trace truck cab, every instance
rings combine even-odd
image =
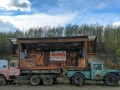
[[[16,76],[20,75],[20,69],[18,67],[18,62],[19,64],[18,60],[13,60],[9,61],[8,67],[6,67],[2,69],[0,69],[0,85],[5,85],[6,84],[6,80],[9,81],[13,81],[14,80]]]
[[[110,86],[116,84],[118,84],[119,80],[120,72],[117,70],[108,70],[104,69],[103,63],[101,62],[93,62],[89,63],[89,67],[88,65],[89,69],[87,70],[68,70],[67,74],[67,78],[68,77],[72,79],[72,83],[75,85],[77,85],[81,83],[84,84],[85,82],[85,80],[98,80],[103,81],[106,85]]]

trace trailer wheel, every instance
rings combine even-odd
[[[37,75],[35,75],[31,77],[30,80],[30,84],[34,86],[35,86],[39,85],[41,81],[39,76]]]
[[[48,75],[47,75],[43,77],[43,83],[45,86],[49,86],[53,85],[54,80],[52,76]]]
[[[75,85],[84,85],[85,83],[85,78],[82,74],[78,73],[77,73],[73,75],[72,79],[72,83]]]
[[[117,84],[118,84],[119,80],[117,76],[115,74],[109,73],[111,74],[108,74],[105,76],[103,82],[104,80],[104,82],[107,86],[111,86]]]
[[[4,76],[2,75],[0,75],[0,85],[2,85],[2,86],[6,84],[6,80]]]

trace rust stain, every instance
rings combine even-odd
[[[100,78],[101,76],[98,74],[96,74],[96,77]]]

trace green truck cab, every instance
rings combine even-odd
[[[85,80],[96,80],[103,81],[106,85],[111,86],[119,83],[119,79],[120,73],[118,70],[108,70],[104,69],[103,63],[101,62],[92,62],[88,64],[89,68],[88,70],[68,70],[67,75],[67,77],[71,79],[73,84],[76,85],[85,84]]]

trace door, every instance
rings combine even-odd
[[[44,64],[44,55],[43,51],[37,51],[36,55],[37,61],[37,65],[43,66]]]
[[[10,62],[9,68],[9,72],[10,76],[20,75],[20,69],[18,67],[18,62]]]
[[[93,64],[93,68],[91,72],[91,79],[93,79],[98,80],[103,78],[103,75],[102,64]]]

